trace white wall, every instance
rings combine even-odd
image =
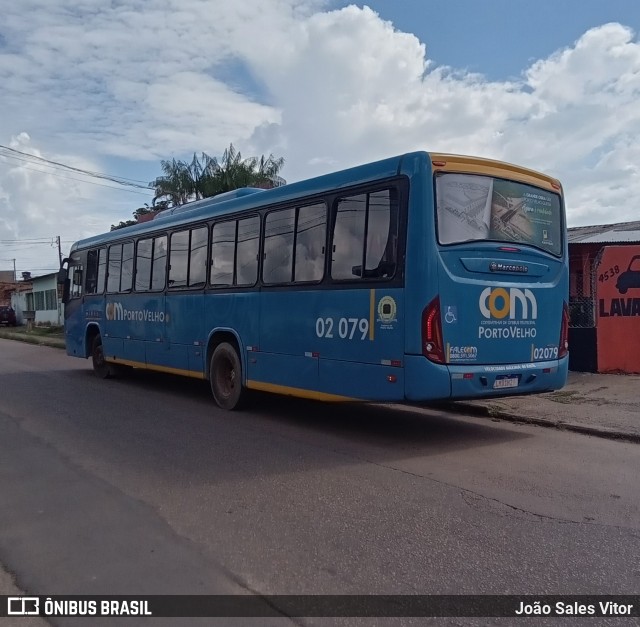
[[[11,307],[15,310],[16,314],[17,324],[19,325],[26,324],[26,320],[24,320],[23,312],[27,309],[26,298],[26,292],[14,292],[11,296]]]

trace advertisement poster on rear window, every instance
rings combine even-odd
[[[512,181],[476,175],[445,174],[437,177],[436,184],[439,242],[445,245],[473,240],[495,240],[516,243],[530,244],[559,256],[562,250],[560,200],[557,194],[535,187]]]

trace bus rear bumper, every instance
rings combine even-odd
[[[414,401],[455,399],[456,400],[532,394],[560,389],[565,385],[568,372],[568,356],[558,360],[528,363],[492,365],[439,365],[429,362],[425,357],[405,355],[405,395],[407,400]]]

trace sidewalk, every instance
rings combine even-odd
[[[561,390],[538,395],[478,401],[454,402],[449,405],[453,411],[471,413],[501,419],[569,430],[603,437],[628,440],[640,443],[640,375],[598,374],[570,372],[567,385]]]

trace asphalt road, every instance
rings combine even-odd
[[[18,588],[36,594],[192,594],[257,592],[263,594],[637,594],[640,589],[640,446],[531,426],[402,407],[318,404],[264,395],[255,398],[250,409],[239,414],[218,410],[203,382],[139,372],[124,379],[104,381],[94,377],[87,362],[66,356],[59,350],[0,339],[0,565],[13,574]]]

